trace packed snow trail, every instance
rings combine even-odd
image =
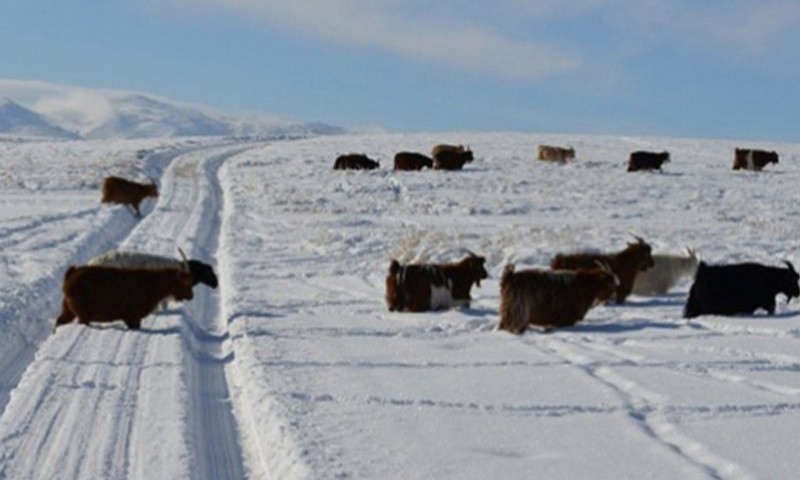
[[[42,344],[14,392],[0,423],[0,479],[51,478],[245,478],[245,470],[224,369],[233,354],[227,343],[227,327],[220,321],[217,293],[201,284],[196,287],[194,300],[146,318],[140,331],[129,331],[121,324],[89,327],[73,324],[62,327]],[[216,184],[217,169],[227,159],[246,148],[227,146],[194,151],[175,158],[163,177],[158,205],[133,230],[121,244],[120,248],[174,256],[181,246],[187,255],[214,264],[220,223],[221,190]],[[31,313],[53,317],[52,311]]]
[[[62,193],[53,195],[11,195],[11,200],[19,206],[11,210],[16,218],[0,230],[0,250],[4,252],[5,261],[0,266],[0,273],[4,280],[10,280],[10,292],[2,292],[3,300],[0,304],[0,325],[4,334],[0,336],[0,415],[4,411],[11,391],[16,387],[23,373],[32,360],[38,347],[50,335],[53,319],[60,308],[63,273],[69,264],[80,264],[94,256],[115,247],[136,227],[138,220],[123,208],[109,208],[98,203],[98,192],[92,189],[91,193],[74,196]],[[184,145],[172,145],[155,149],[136,149],[137,164],[150,175],[160,175],[164,165],[180,154],[199,148],[196,144],[190,142]],[[81,183],[82,178],[72,172],[81,166],[65,164],[67,181]],[[51,173],[53,178],[38,179],[39,183],[54,183],[58,188],[58,175]],[[109,169],[123,169],[121,162],[116,165],[105,157]],[[91,161],[85,171],[96,176],[103,171],[91,171]],[[90,156],[79,147],[75,155]],[[25,206],[35,206],[27,215]],[[23,182],[31,182],[19,173]],[[85,198],[91,206],[87,208]]]

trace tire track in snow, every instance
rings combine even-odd
[[[188,422],[185,426],[190,458],[191,478],[226,479],[245,478],[245,473],[238,424],[234,416],[230,391],[226,374],[226,366],[233,357],[227,326],[220,317],[217,295],[204,285],[195,287],[195,299],[181,305],[183,315],[180,324],[180,335],[184,352],[182,363],[186,378]],[[212,259],[216,257],[221,220],[222,191],[217,178],[218,170],[226,160],[252,147],[229,147],[197,155],[187,155],[176,159],[167,171],[163,183],[170,201],[159,205],[155,213],[164,212],[156,225],[129,239],[129,246],[138,250],[149,243],[163,247],[165,237],[171,239],[171,245],[183,248],[189,258],[197,258],[214,264]],[[150,233],[158,232],[161,237],[154,240]],[[152,404],[151,410],[159,408],[157,404]],[[168,251],[161,254],[176,255]]]
[[[5,334],[0,337],[0,419],[4,413],[12,391],[16,388],[28,366],[32,362],[39,347],[48,337],[54,320],[60,308],[63,273],[69,265],[85,263],[89,258],[114,248],[136,227],[138,221],[125,209],[100,206],[69,213],[45,215],[19,225],[0,229],[0,239],[3,243],[3,249],[8,255],[19,249],[23,241],[29,250],[42,252],[42,256],[57,249],[56,260],[50,262],[44,275],[14,292],[0,307],[0,325]],[[161,171],[159,165],[169,163],[174,158],[199,147],[191,146],[149,155],[146,160],[147,169]]]
[[[619,359],[621,364],[645,368],[660,368],[679,374],[735,385],[744,385],[754,390],[764,391],[794,398],[800,395],[800,389],[794,386],[752,379],[739,373],[743,368],[749,371],[782,371],[794,373],[800,370],[800,358],[783,354],[726,348],[688,346],[679,348],[680,351],[694,354],[698,352],[731,357],[739,361],[733,362],[717,362],[706,364],[695,362],[678,362],[648,361],[641,355],[628,353],[621,349],[619,345],[610,346],[587,339],[580,339],[574,341],[564,340],[572,345]],[[659,350],[669,349],[671,345],[660,343]],[[724,365],[730,372],[720,371]]]
[[[64,476],[75,478],[152,478],[154,467],[163,478],[244,478],[243,467],[238,444],[237,427],[228,399],[223,362],[209,362],[217,353],[205,343],[194,349],[191,342],[193,330],[184,325],[210,317],[217,320],[216,302],[209,292],[197,287],[202,306],[183,317],[174,311],[149,317],[142,331],[131,332],[114,324],[106,328],[88,328],[76,325],[62,327],[56,336],[47,337],[60,301],[60,282],[66,263],[30,290],[33,297],[43,297],[41,307],[32,308],[25,299],[17,303],[12,317],[46,311],[43,345],[40,340],[29,342],[28,357],[17,369],[20,378],[2,381],[17,390],[0,420],[0,478],[54,478]],[[177,241],[203,248],[202,241],[216,242],[219,226],[217,220],[204,238],[200,227],[211,214],[215,204],[196,191],[188,208],[177,203],[186,201],[185,190],[176,187],[176,177],[167,174],[158,207],[138,223],[123,208],[101,209],[102,226],[87,229],[98,238],[81,242],[68,263],[80,263],[105,250],[116,247],[127,234],[122,246],[172,255]],[[194,162],[204,165],[210,156],[218,164],[242,149],[229,146],[215,150],[211,147],[176,152],[171,161],[177,165]],[[155,330],[147,327],[154,320],[158,323]],[[190,192],[201,186],[194,184],[187,187]],[[203,341],[217,337],[205,335]]]
[[[644,434],[686,460],[690,465],[694,465],[711,478],[716,479],[728,479],[749,480],[757,477],[732,460],[723,457],[709,450],[707,446],[682,433],[669,421],[666,409],[666,398],[621,375],[609,367],[598,363],[592,358],[582,354],[566,342],[553,338],[549,338],[541,342],[536,342],[537,349],[564,361],[585,372],[588,376],[605,385],[617,393],[623,401],[627,414]]]

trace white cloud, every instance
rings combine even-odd
[[[573,70],[581,64],[580,56],[525,38],[512,38],[498,29],[461,20],[456,16],[427,18],[424,14],[425,10],[441,10],[441,6],[430,7],[424,2],[411,3],[398,0],[209,0],[179,0],[192,5],[227,9],[244,16],[250,20],[278,28],[299,32],[306,36],[349,46],[382,50],[408,58],[428,61],[475,72],[490,73],[504,78],[529,80]]]
[[[774,57],[791,51],[780,42],[787,36],[797,39],[796,26],[800,21],[800,4],[795,0],[707,0],[701,3],[694,0],[494,0],[439,0],[435,2],[414,0],[173,0],[172,6],[209,8],[233,14],[252,22],[340,45],[378,50],[430,63],[517,80],[537,80],[568,73],[584,75],[602,68],[622,72],[625,59],[661,48],[679,49],[691,55],[706,55],[742,62]],[[151,2],[161,8],[169,2],[153,0],[136,0],[140,2]]]

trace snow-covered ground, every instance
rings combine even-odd
[[[656,138],[471,133],[324,137],[294,142],[223,142],[214,139],[83,142],[0,142],[0,479],[78,478],[266,478],[317,479],[546,478],[763,479],[794,478],[800,467],[793,445],[800,422],[800,307],[780,301],[776,316],[680,318],[690,278],[664,297],[631,297],[625,305],[597,307],[577,326],[547,334],[512,335],[496,331],[499,275],[507,261],[521,268],[546,266],[557,252],[581,249],[618,250],[639,234],[660,251],[680,252],[688,245],[713,264],[751,260],[777,265],[785,259],[800,264],[800,145]],[[187,255],[214,263],[221,280],[217,291],[198,284],[195,299],[147,318],[141,331],[127,331],[122,323],[90,328],[71,324],[49,334],[60,304],[60,284],[66,267],[114,247],[171,255],[181,246]],[[473,290],[473,308],[421,314],[388,312],[383,294],[389,260],[444,261],[460,259],[467,250],[486,256],[490,278]],[[401,150],[426,152],[436,142],[469,143],[477,159],[462,172],[391,172],[392,154]],[[145,203],[145,217],[138,221],[124,208],[99,205],[98,183],[108,173],[159,180],[161,197]],[[731,171],[734,146],[778,149],[782,162],[760,173]],[[669,150],[673,157],[662,173],[625,173],[627,154],[636,149]],[[382,169],[368,172],[332,171],[336,155],[359,151],[381,160]],[[533,160],[538,143],[574,146],[578,158],[566,166]]]

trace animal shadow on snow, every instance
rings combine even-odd
[[[653,321],[645,319],[638,319],[636,320],[629,320],[622,323],[601,323],[603,324],[581,322],[573,326],[565,328],[562,330],[578,333],[622,334],[649,329],[672,330],[676,330],[685,326],[683,322],[679,322]]]
[[[109,324],[90,324],[85,326],[85,328],[89,328],[97,330],[116,330],[128,332],[136,332],[144,334],[166,336],[177,335],[181,334],[180,326],[173,326],[162,328],[156,328],[143,326],[137,330],[131,330],[123,322],[114,322]]]

